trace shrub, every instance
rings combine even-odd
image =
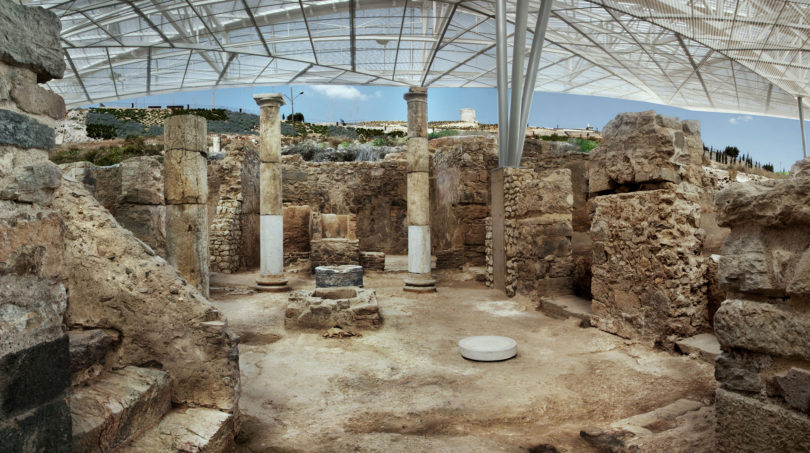
[[[563,135],[562,136],[555,133],[551,134],[553,135],[548,136],[548,135],[539,137],[543,140],[548,141],[568,141],[569,139],[567,136]]]
[[[446,129],[442,129],[444,130],[435,131],[431,133],[428,134],[428,139],[430,140],[443,137],[454,136],[458,135],[460,133],[458,130]]]
[[[764,164],[763,166],[762,164],[762,169],[770,172],[774,172],[774,168],[772,164]]]
[[[582,152],[589,152],[599,146],[599,143],[593,140],[578,138],[574,138],[573,141],[575,144],[579,146]]]
[[[112,139],[116,137],[116,127],[112,125],[102,124],[95,124],[88,123],[86,126],[86,130],[88,137],[96,139],[102,139],[107,140]]]

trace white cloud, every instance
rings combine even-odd
[[[316,85],[312,88],[318,92],[325,95],[331,99],[360,100],[366,100],[367,97],[356,88],[351,86],[341,85]]]
[[[374,96],[378,98],[382,97],[382,92],[381,90],[377,90],[374,92]]]
[[[729,123],[733,124],[737,124],[749,122],[753,120],[753,117],[749,115],[745,115],[741,116],[733,117],[729,119]]]

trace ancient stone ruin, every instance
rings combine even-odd
[[[497,129],[476,123],[475,112],[463,109],[458,134],[429,140],[427,87],[411,87],[398,102],[407,121],[393,125],[399,139],[356,160],[316,161],[299,150],[303,137],[291,134],[282,93],[255,95],[260,117],[255,135],[209,133],[211,120],[185,112],[163,118],[162,151],[103,166],[84,161],[55,165],[55,127],[67,113],[63,99],[40,84],[65,76],[66,65],[59,19],[47,10],[0,1],[0,452],[485,451],[737,452],[810,451],[810,160],[798,161],[788,177],[716,165],[705,157],[699,123],[649,112],[621,113],[607,124],[589,151],[574,139],[597,136],[590,128],[573,137],[527,137],[519,168],[499,167]],[[485,364],[464,360],[457,346],[459,339],[480,335],[514,337],[520,353],[508,361]],[[353,138],[310,132],[320,152],[334,152]]]

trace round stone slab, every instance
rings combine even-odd
[[[472,360],[479,361],[500,361],[509,359],[517,355],[517,345],[516,341],[508,337],[498,336],[470,336],[459,341],[459,347],[462,357]]]

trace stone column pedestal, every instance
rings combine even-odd
[[[193,115],[181,115],[168,118],[165,125],[164,189],[167,206],[166,213],[166,239],[167,261],[174,266],[189,283],[195,286],[207,297],[209,293],[209,247],[207,217],[207,161],[205,155],[207,151],[207,123],[204,118]]]
[[[404,96],[408,106],[408,165],[407,188],[408,238],[408,276],[405,280],[404,290],[414,292],[436,292],[435,281],[431,275],[431,252],[429,218],[429,160],[427,129],[427,89],[422,87],[412,87]]]
[[[255,94],[254,99],[260,107],[260,222],[260,276],[257,280],[256,290],[263,291],[281,292],[289,290],[288,281],[284,275],[282,183],[281,151],[280,108],[285,104],[281,93]]]

